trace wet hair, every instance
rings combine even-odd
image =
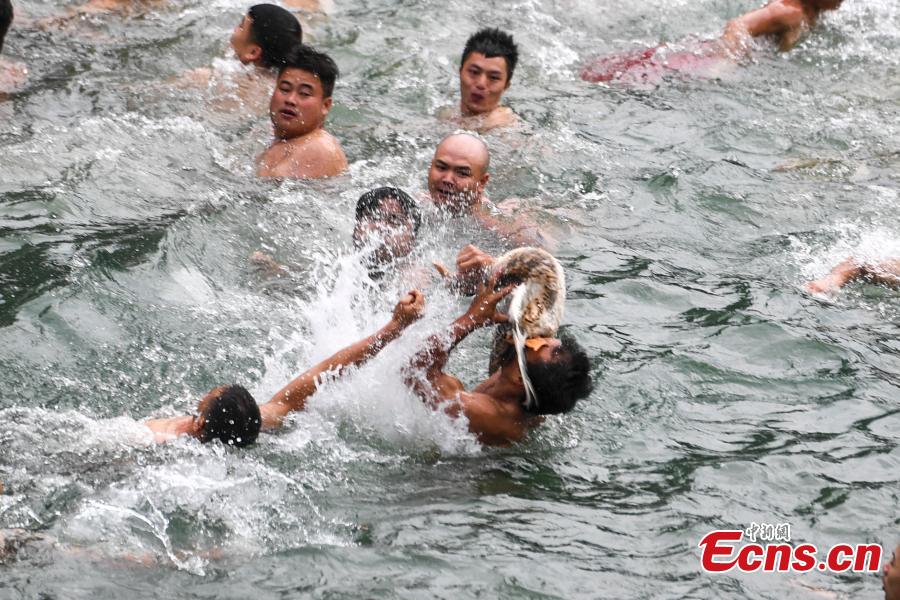
[[[4,40],[7,32],[13,20],[13,8],[10,0],[0,0],[0,51],[2,51]]]
[[[218,395],[208,402],[202,415],[204,419],[204,425],[199,437],[200,441],[205,443],[217,438],[226,444],[238,447],[243,447],[253,443],[257,438],[261,425],[261,417],[258,405],[250,393],[240,385],[232,384],[223,388]]]
[[[280,67],[279,75],[288,68],[292,68],[306,71],[315,75],[319,78],[323,89],[323,97],[328,98],[332,96],[335,83],[339,75],[339,70],[333,59],[325,53],[318,52],[314,48],[304,45],[294,46],[287,55],[284,64]]]
[[[460,65],[462,67],[470,54],[477,52],[488,58],[504,57],[507,68],[507,85],[511,82],[518,59],[518,48],[511,35],[497,28],[485,28],[478,31],[468,39],[464,48]]]
[[[571,335],[561,333],[558,337],[562,344],[553,351],[553,357],[551,361],[534,363],[526,361],[526,369],[534,389],[536,401],[536,406],[529,412],[536,415],[559,414],[571,411],[578,400],[588,397],[593,388],[590,372],[592,367],[585,351]],[[512,347],[512,360],[515,360],[515,348]]]
[[[294,15],[283,8],[270,4],[258,4],[251,7],[247,13],[251,20],[251,40],[262,48],[261,62],[264,67],[271,68],[279,67],[285,64],[287,56],[293,48],[302,44],[302,28],[300,23]]]
[[[401,189],[393,187],[381,187],[364,193],[357,201],[355,217],[357,222],[367,217],[376,218],[380,217],[381,203],[391,198],[397,200],[404,215],[413,221],[413,230],[417,235],[421,222],[421,213],[417,202]]]

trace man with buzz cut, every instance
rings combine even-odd
[[[466,128],[483,132],[499,127],[514,125],[517,121],[517,117],[510,108],[500,104],[503,95],[510,86],[518,59],[518,49],[511,35],[495,28],[484,28],[472,35],[468,40],[463,51],[459,73],[460,89],[460,110],[456,120]]]
[[[270,102],[270,116],[273,124],[275,140],[259,157],[257,175],[267,177],[305,178],[309,179],[331,177],[343,173],[347,167],[347,160],[338,141],[323,128],[332,104],[332,96],[338,73],[337,65],[330,57],[307,46],[297,46],[288,53],[278,75],[276,86]]]
[[[544,247],[551,246],[556,242],[525,215],[512,214],[502,206],[496,206],[487,199],[485,190],[489,180],[490,154],[485,141],[478,135],[465,132],[457,132],[444,138],[437,146],[428,171],[428,195],[434,206],[446,214],[456,216],[468,215],[474,217],[485,227],[494,231],[503,238],[516,245],[534,245]]]

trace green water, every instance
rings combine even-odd
[[[788,521],[796,543],[897,543],[898,533],[900,294],[877,287],[853,286],[830,303],[808,297],[799,287],[851,252],[873,257],[900,254],[898,109],[900,105],[900,7],[892,0],[849,0],[789,56],[760,48],[749,63],[723,81],[675,80],[657,88],[587,85],[577,71],[592,55],[717,32],[725,19],[753,6],[746,2],[511,1],[482,3],[337,0],[335,12],[308,25],[308,37],[334,56],[343,71],[329,125],[352,162],[349,176],[318,183],[256,181],[251,159],[268,141],[267,117],[224,110],[221,96],[202,90],[172,90],[164,82],[185,70],[214,63],[227,72],[226,37],[247,6],[230,0],[205,4],[191,0],[131,18],[101,17],[58,33],[14,28],[4,53],[30,64],[30,85],[0,105],[0,482],[0,526],[44,532],[59,542],[0,568],[0,598],[878,598],[879,578],[863,574],[709,575],[701,572],[697,542],[710,530]],[[380,357],[344,381],[327,385],[285,429],[241,453],[185,441],[158,447],[142,444],[141,418],[187,412],[205,391],[236,380],[264,400],[303,368],[383,324],[403,282],[369,285],[349,247],[353,204],[362,191],[384,183],[421,191],[434,144],[453,128],[433,116],[456,99],[455,67],[465,37],[483,23],[514,31],[523,53],[508,99],[526,128],[488,135],[493,155],[492,198],[520,197],[538,220],[557,231],[569,283],[566,324],[594,356],[596,391],[569,416],[551,419],[518,447],[482,450],[460,425],[425,409],[402,385],[398,370],[419,342],[465,306],[438,287],[428,290],[428,315]],[[498,253],[505,247],[470,223],[431,221],[416,257],[452,261],[458,247],[473,240]],[[488,336],[482,333],[463,344],[451,367],[470,384],[485,373]],[[246,257],[259,248],[289,265],[290,277],[270,280],[254,271]],[[35,19],[62,10],[59,0],[20,4]]]

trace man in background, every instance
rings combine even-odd
[[[270,105],[270,116],[273,124],[275,139],[259,158],[257,174],[262,177],[305,178],[309,179],[331,177],[343,173],[347,168],[347,160],[338,141],[324,129],[324,123],[332,106],[334,85],[339,73],[337,66],[330,57],[307,46],[297,46],[288,55],[279,72],[275,90],[272,95]]]

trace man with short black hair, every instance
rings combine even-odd
[[[355,213],[356,221],[353,233],[353,245],[358,251],[366,247],[371,251],[364,257],[371,279],[379,279],[390,269],[396,268],[398,262],[408,256],[414,248],[418,231],[421,224],[421,214],[418,204],[402,189],[391,187],[381,187],[364,193],[357,202]]]
[[[276,69],[284,66],[291,51],[302,43],[302,27],[297,18],[284,8],[271,4],[258,4],[251,7],[232,33],[230,44],[240,62],[245,65],[251,64],[264,69]]]
[[[277,83],[270,102],[270,114],[276,139],[260,156],[257,174],[263,177],[320,178],[339,175],[347,169],[347,161],[338,141],[326,131],[323,127],[333,101],[332,97],[335,83],[339,73],[337,65],[327,54],[321,53],[307,46],[297,46],[289,52],[279,73]]]
[[[195,438],[204,443],[217,439],[228,445],[243,447],[255,442],[261,427],[260,409],[252,396],[244,387],[235,384],[214,388],[198,402],[197,415],[188,415],[180,417],[149,420],[144,423],[155,435],[155,441],[162,442],[184,435]]]
[[[509,317],[497,311],[497,304],[513,290],[515,284],[496,290],[497,276],[484,284],[466,312],[452,323],[447,330],[431,336],[412,360],[407,375],[407,383],[434,409],[440,408],[453,417],[465,415],[469,429],[483,444],[503,446],[523,440],[529,429],[541,423],[543,415],[564,413],[572,410],[579,399],[586,398],[592,390],[589,359],[584,351],[570,335],[553,338],[534,338],[526,341],[526,370],[535,391],[534,404],[527,407],[525,387],[514,350],[505,356],[498,369],[471,391],[467,391],[458,379],[444,372],[451,351],[473,331],[488,325],[507,322]]]
[[[23,85],[27,76],[27,70],[23,64],[6,60],[0,57],[0,94],[2,94],[14,91]],[[14,17],[14,11],[10,0],[0,0],[0,53],[2,53],[5,37],[10,27]]]
[[[395,305],[390,322],[373,334],[341,350],[298,376],[273,396],[269,402],[259,406],[247,390],[239,385],[220,386],[212,390],[199,402],[196,415],[147,420],[145,424],[155,435],[155,442],[165,442],[183,435],[197,439],[203,443],[218,439],[229,446],[242,447],[254,443],[260,430],[276,429],[289,413],[305,409],[305,401],[316,392],[321,376],[329,372],[339,373],[349,366],[358,366],[375,356],[389,343],[400,336],[406,328],[422,316],[424,309],[424,295],[417,290],[411,290]]]
[[[467,40],[462,56],[459,73],[460,89],[460,121],[463,126],[483,132],[498,127],[513,125],[518,120],[510,108],[499,105],[503,95],[510,86],[512,77],[518,61],[518,49],[511,35],[495,28],[484,28],[475,33]]]

